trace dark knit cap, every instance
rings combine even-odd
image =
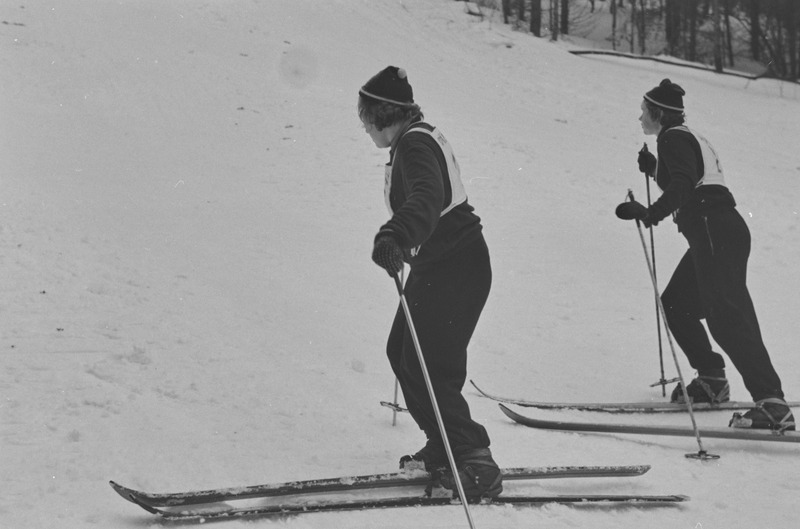
[[[659,85],[648,92],[644,96],[645,100],[657,106],[668,110],[682,112],[684,109],[682,97],[685,93],[682,87],[672,82],[668,79],[664,79]]]
[[[393,66],[389,66],[374,76],[359,90],[359,94],[363,96],[374,100],[392,103],[403,106],[410,106],[414,104],[412,88],[408,82],[407,75],[404,69]]]

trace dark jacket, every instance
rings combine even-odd
[[[481,237],[482,227],[479,218],[467,201],[460,178],[457,162],[444,137],[432,126],[419,120],[400,133],[400,139],[390,151],[390,161],[386,169],[392,171],[387,179],[387,204],[392,212],[392,217],[380,230],[378,236],[388,232],[395,236],[404,252],[405,260],[414,267],[427,265],[448,257]],[[445,150],[450,157],[448,161]]]
[[[700,183],[706,173],[705,163],[715,163],[720,176],[721,168],[712,148],[706,143],[705,157],[697,136],[683,125],[662,130],[657,139],[658,160],[655,180],[664,193],[649,208],[649,216],[654,225],[672,213],[681,233],[702,221],[702,217],[719,208],[735,208],[735,200],[724,183]]]

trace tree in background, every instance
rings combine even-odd
[[[717,72],[723,72],[722,44],[722,29],[720,7],[720,0],[713,0],[713,47],[714,67]]]
[[[532,0],[531,5],[530,30],[536,37],[541,37],[542,8],[540,0]]]
[[[570,0],[561,0],[561,5],[560,9],[561,13],[560,20],[560,32],[563,34],[569,34],[570,16]]]
[[[559,0],[550,0],[550,20],[549,25],[551,32],[551,40],[557,40],[559,32],[559,17],[558,13],[559,9]]]
[[[690,61],[712,64],[717,71],[737,65],[758,71],[753,73],[797,81],[800,76],[800,0],[472,0],[486,7],[502,10],[504,22],[524,28],[520,23],[529,18],[527,25],[533,35],[557,40],[560,34],[582,36],[574,31],[577,26],[586,27],[591,25],[590,17],[610,17],[610,40],[613,50],[622,39],[633,53],[665,54]],[[747,65],[760,64],[760,69]]]

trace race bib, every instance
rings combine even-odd
[[[701,149],[704,167],[704,172],[697,184],[697,187],[704,185],[717,185],[726,186],[723,172],[719,158],[713,147],[705,137],[693,131],[685,126],[679,126],[675,129],[683,130],[691,134],[696,138]]]
[[[444,215],[460,204],[464,203],[467,199],[467,194],[460,175],[460,169],[454,153],[449,143],[444,136],[438,129],[424,123],[417,123],[403,134],[418,133],[425,133],[432,137],[440,148],[446,162],[446,172],[444,176],[445,198],[445,205],[440,215]],[[392,164],[386,164],[384,176],[385,180],[384,193],[385,202],[390,214],[395,213],[392,209],[390,200],[392,179]]]

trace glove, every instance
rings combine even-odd
[[[385,269],[390,276],[395,277],[404,267],[403,252],[399,245],[395,236],[388,234],[379,234],[375,240],[372,255],[372,259],[376,264]]]
[[[624,202],[618,205],[615,211],[617,217],[623,220],[634,220],[641,221],[647,229],[653,224],[649,219],[649,213],[647,207],[636,201],[627,201],[629,202]]]
[[[637,160],[639,171],[648,176],[654,177],[657,164],[657,159],[647,148],[646,143],[643,148],[639,151]]]

